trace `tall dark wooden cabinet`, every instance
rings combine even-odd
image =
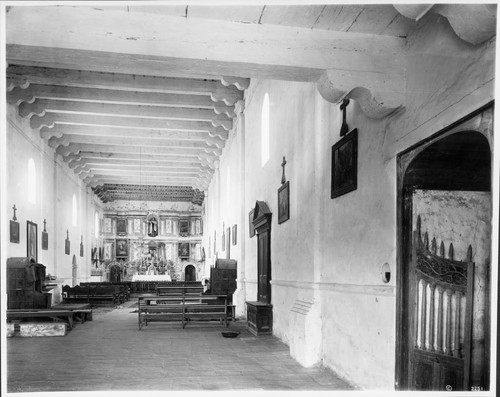
[[[211,267],[210,272],[210,286],[212,294],[221,295],[225,295],[232,296],[237,287],[236,283],[237,273],[237,262],[234,260],[221,259],[217,259],[215,267]]]
[[[271,223],[272,214],[265,202],[257,201],[254,211],[253,225],[257,234],[258,244],[257,264],[258,276],[258,282],[257,301],[247,301],[247,318],[248,330],[256,335],[271,334],[272,332],[273,317],[271,299]]]
[[[24,257],[18,258],[9,258],[7,261],[7,309],[34,309],[50,307],[50,294],[43,293],[43,282],[45,278],[45,266],[34,262]]]

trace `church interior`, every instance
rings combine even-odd
[[[498,248],[498,160],[494,151],[496,4],[345,4],[329,2],[322,4],[162,2],[29,3],[4,1],[0,9],[3,29],[2,85],[1,177],[2,347],[2,393],[131,389],[179,390],[180,364],[204,379],[196,386],[183,382],[183,389],[202,388],[218,376],[225,376],[214,388],[230,391],[239,379],[223,371],[253,372],[250,365],[262,365],[254,377],[239,384],[242,389],[304,389],[376,391],[496,391],[496,320]],[[130,382],[119,384],[112,371],[104,381],[99,361],[120,371],[121,358],[128,364]],[[219,346],[228,359],[214,370],[216,355],[208,346]],[[145,369],[170,365],[160,381]],[[63,386],[51,387],[50,377],[64,378]],[[277,386],[271,382],[293,368]],[[194,357],[186,362],[181,345]],[[102,350],[115,361],[101,361]],[[38,381],[27,372],[45,373]],[[170,349],[158,359],[156,349]],[[132,373],[144,370],[139,382]],[[330,376],[338,380],[320,382]]]

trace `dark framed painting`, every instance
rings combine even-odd
[[[289,181],[286,181],[278,190],[278,224],[281,224],[289,219]]]
[[[128,243],[126,239],[117,239],[116,242],[116,257],[126,257],[128,254]]]
[[[217,253],[217,244],[216,246],[217,242],[216,231],[214,231],[214,247],[213,251],[214,257]]]
[[[42,232],[42,250],[48,250],[48,232]]]
[[[181,242],[183,243],[179,243],[178,254],[179,258],[189,258],[190,254],[190,244],[187,242]]]
[[[10,221],[10,242],[12,243],[16,243],[18,244],[20,240],[20,226],[18,222],[11,220]]]
[[[226,248],[225,246],[226,259],[230,259],[230,249],[231,233],[231,229],[229,226],[226,230],[225,242]]]
[[[189,222],[186,218],[186,220],[179,220],[179,234],[182,236],[187,236],[189,233]]]
[[[251,238],[255,236],[256,232],[255,233],[255,228],[253,224],[253,220],[254,212],[255,209],[252,209],[249,213],[249,237]]]
[[[231,234],[232,240],[232,245],[236,245],[237,243],[237,224],[233,225]]]
[[[335,198],[357,189],[357,159],[358,133],[357,129],[354,129],[332,146],[332,158],[331,181],[331,198]]]
[[[127,233],[127,223],[126,219],[117,219],[117,234],[120,235],[126,235]]]
[[[69,238],[66,238],[65,243],[65,253],[66,255],[70,255],[70,242]]]
[[[36,263],[38,263],[38,257],[37,234],[37,224],[34,223],[30,221],[27,221],[27,257],[30,258],[34,258]]]

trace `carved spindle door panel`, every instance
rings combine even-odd
[[[472,304],[473,274],[473,263],[452,260],[454,253],[452,244],[448,252],[449,257],[445,258],[444,242],[440,244],[439,257],[436,253],[436,244],[433,238],[430,251],[427,236],[422,242],[420,216],[413,237],[410,276],[410,339],[408,381],[411,390],[468,390],[470,367]]]

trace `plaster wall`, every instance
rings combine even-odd
[[[55,151],[39,136],[39,132],[30,128],[29,119],[24,119],[18,115],[15,107],[7,105],[7,167],[6,202],[9,208],[16,204],[18,221],[20,225],[20,244],[6,242],[6,257],[26,256],[26,221],[30,220],[37,224],[38,262],[46,266],[46,273],[55,276],[63,284],[72,284],[72,261],[74,255],[78,266],[77,282],[89,280],[91,263],[90,246],[95,243],[94,218],[96,211],[102,215],[100,203]],[[33,205],[28,200],[30,192],[28,184],[28,162],[30,158],[34,160],[36,173],[36,201]],[[42,250],[41,239],[44,218],[47,222],[48,242],[48,250]],[[75,195],[77,206],[77,222],[75,227],[72,221],[73,195]],[[52,291],[52,303],[60,301],[60,287]],[[70,242],[70,255],[65,255],[65,239],[68,234]],[[80,242],[84,245],[83,257],[80,256]]]
[[[460,40],[443,17],[431,16],[408,39],[407,75],[405,109],[385,119],[375,120],[367,118],[354,100],[347,108],[348,126],[358,129],[358,189],[332,200],[330,196],[331,179],[331,146],[338,141],[342,115],[338,107],[325,101],[318,93],[314,84],[253,80],[246,94],[244,147],[245,153],[245,170],[243,203],[246,214],[254,207],[256,200],[266,201],[273,214],[271,238],[273,333],[290,345],[291,353],[305,365],[322,363],[362,388],[394,390],[396,363],[395,355],[396,301],[396,164],[397,154],[493,100],[494,66],[494,40],[479,46],[472,46]],[[255,300],[257,293],[257,241],[244,232],[245,284],[246,300]],[[290,183],[290,219],[281,225],[277,224],[277,190],[280,185],[283,155],[287,159],[286,176]],[[263,98],[267,91],[270,99],[270,160],[261,167],[261,117]],[[310,312],[304,315],[319,331],[306,330],[303,321],[291,311],[297,299],[312,303]],[[389,283],[382,281],[382,267],[386,262],[392,271]],[[215,178],[209,190],[214,193],[223,190],[223,180]],[[222,155],[221,165],[230,159],[230,149]],[[302,351],[314,351],[313,357],[299,357]]]
[[[242,256],[242,249],[248,228],[245,229],[245,220],[241,206],[243,184],[244,178],[243,171],[244,158],[241,154],[241,147],[244,134],[240,115],[235,120],[224,149],[210,186],[204,203],[206,210],[206,220],[207,226],[204,238],[204,244],[207,255],[207,264],[206,275],[210,274],[209,266],[215,266],[216,259],[232,259],[237,261],[237,289],[233,295],[233,302],[236,306],[236,317],[243,317],[245,313],[245,287],[244,264]],[[233,244],[233,231],[236,235],[236,244]],[[226,248],[229,240],[229,252]]]

